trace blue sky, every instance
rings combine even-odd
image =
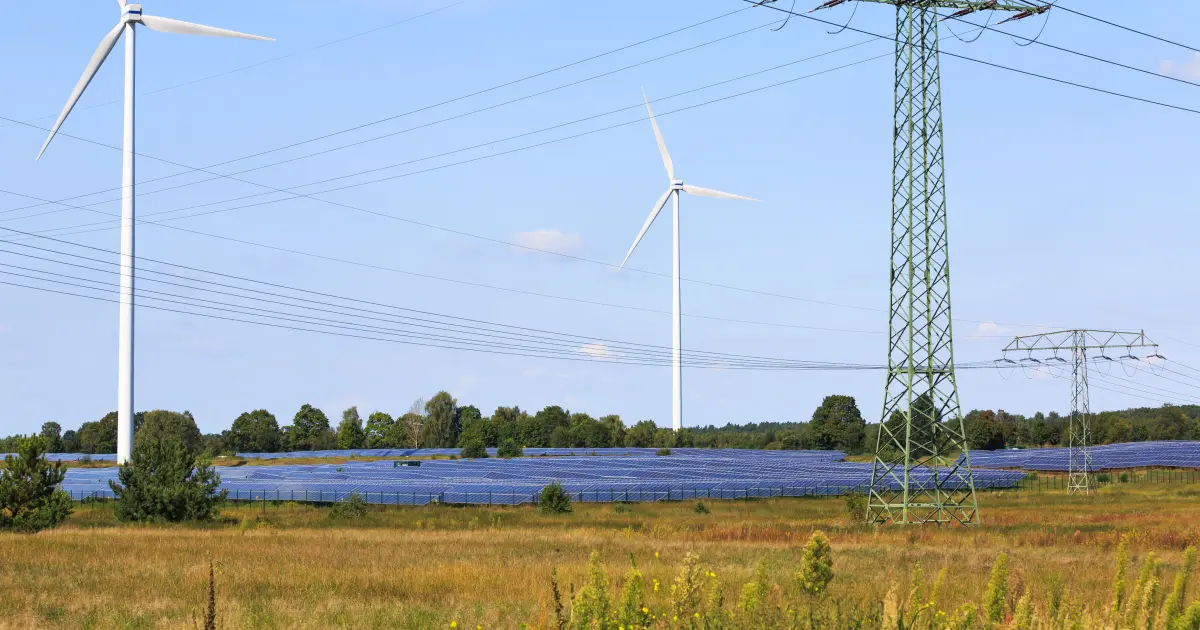
[[[993,359],[1009,336],[1058,326],[1145,329],[1171,360],[1200,366],[1197,301],[1195,149],[1200,139],[1200,116],[1098,94],[944,57],[943,87],[957,357],[962,361]],[[454,98],[736,10],[739,0],[576,3],[470,0],[428,16],[315,49],[456,2],[263,0],[238,6],[164,1],[145,5],[145,12],[273,36],[271,44],[139,32],[138,152],[195,167],[219,163]],[[877,364],[884,358],[891,171],[892,61],[887,57],[659,118],[678,173],[691,183],[761,198],[760,204],[685,198],[682,264],[686,278],[852,306],[847,308],[684,283],[685,314],[868,332],[840,332],[684,318],[684,347],[740,354]],[[869,39],[795,18],[779,32],[759,29],[555,92],[355,147],[247,173],[244,178],[281,189],[482,144],[480,148],[383,172],[394,175],[473,158],[474,162],[326,194],[323,198],[442,227],[618,263],[664,185],[664,174],[647,121],[503,156],[493,153],[639,118],[636,109],[506,143],[502,138],[638,104],[642,87],[652,100]],[[492,321],[664,346],[670,343],[670,279],[605,268],[302,199],[174,221],[180,227],[457,281],[452,282],[325,261],[152,226],[139,228],[139,256],[369,300]],[[306,401],[334,416],[349,405],[398,413],[442,388],[489,413],[496,405],[546,406],[670,423],[670,370],[475,354],[322,336],[152,311],[138,312],[136,408],[190,409],[206,432],[225,428],[239,412],[264,406],[285,421]],[[49,419],[73,428],[116,407],[116,305],[0,285],[0,433],[30,432]],[[30,20],[0,40],[1,116],[47,127],[97,44],[118,17],[115,3],[63,0],[54,20]],[[685,372],[685,424],[806,420],[825,394],[852,394],[870,419],[878,417],[884,376],[876,372],[761,372],[690,369]],[[779,15],[757,8],[531,80],[331,139],[221,167],[224,174],[406,129],[606,72],[772,23]],[[45,131],[6,123],[0,126],[0,189],[51,200],[111,189],[120,182],[120,152],[60,135],[41,162],[33,162]],[[1200,107],[1199,87],[1092,62],[992,33],[969,45],[943,31],[944,50],[1179,105]],[[1059,12],[1045,26],[1044,41],[1187,80],[1200,81],[1200,55]],[[1065,381],[986,371],[960,374],[962,407],[1065,411],[1070,399]],[[118,46],[62,132],[106,144],[120,141],[121,51]],[[890,52],[891,44],[877,41],[758,76],[655,104],[662,113]],[[1200,7],[1177,1],[1155,3],[1136,13],[1108,0],[1077,7],[1185,43]],[[154,182],[140,188],[139,215],[255,194],[262,189],[225,179],[154,194]],[[41,209],[0,214],[1,226],[29,232],[92,223],[103,218],[77,209],[24,219]],[[629,264],[670,273],[670,222],[659,219]],[[858,10],[853,26],[886,34],[894,27],[894,10],[868,4]],[[118,233],[108,228],[61,238],[115,251]],[[1093,410],[1157,403],[1096,389]],[[180,168],[140,157],[139,181],[175,174]],[[644,309],[612,308],[473,286],[481,284]],[[0,192],[0,211],[28,205],[30,200]],[[96,209],[119,212],[109,193],[71,202],[101,202]],[[1011,30],[1032,37],[1042,22],[1031,18]],[[850,5],[823,14],[836,22],[849,18]],[[1140,383],[1195,392],[1139,374]],[[199,181],[194,173],[167,182]]]

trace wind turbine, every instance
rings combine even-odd
[[[130,459],[133,439],[133,361],[135,250],[134,245],[135,201],[135,118],[135,26],[139,24],[160,32],[274,41],[270,38],[144,14],[140,4],[126,4],[125,0],[117,0],[121,8],[121,17],[117,24],[103,39],[88,63],[37,157],[39,161],[53,138],[123,34],[125,38],[124,129],[123,145],[121,238],[120,329],[118,377],[118,463],[125,463]]]
[[[647,99],[643,90],[643,97],[661,156],[665,166],[670,183],[669,188],[656,202],[621,265],[623,267],[670,197],[674,196],[673,231],[673,297],[672,396],[672,413],[673,429],[677,431],[682,427],[682,378],[681,355],[681,298],[680,275],[680,196],[682,192],[698,196],[751,201],[759,201],[751,198],[686,184],[682,180],[675,177],[672,161]]]

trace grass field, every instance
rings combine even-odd
[[[762,559],[773,582],[788,584],[799,562],[801,548],[815,529],[825,530],[833,544],[835,574],[829,597],[877,607],[894,580],[904,593],[914,564],[920,563],[931,580],[943,566],[949,569],[938,607],[948,611],[965,601],[979,601],[996,555],[1008,552],[1017,591],[1043,592],[1053,580],[1065,580],[1067,599],[1098,610],[1111,599],[1114,550],[1122,534],[1130,533],[1135,561],[1152,551],[1162,558],[1166,580],[1173,574],[1187,545],[1200,540],[1200,485],[1130,484],[1107,488],[1089,499],[1048,492],[999,492],[981,495],[984,524],[978,528],[868,527],[849,523],[842,498],[709,502],[710,514],[697,513],[692,502],[625,505],[577,504],[572,515],[542,515],[532,507],[380,507],[356,522],[331,521],[328,508],[302,505],[231,506],[222,510],[222,522],[204,526],[135,526],[118,524],[107,504],[80,505],[65,526],[33,536],[0,534],[0,627],[179,628],[203,618],[210,556],[215,561],[218,628],[412,628],[553,626],[550,570],[557,568],[563,591],[585,583],[588,553],[598,551],[617,595],[632,553],[645,576],[650,607],[669,608],[667,590],[686,554],[695,551],[734,601]]]

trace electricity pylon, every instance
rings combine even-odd
[[[1104,351],[1124,349],[1127,353],[1118,359],[1142,360],[1133,354],[1133,348],[1153,348],[1154,352],[1147,356],[1159,358],[1158,345],[1147,339],[1143,331],[1129,332],[1077,329],[1017,337],[1004,349],[1002,361],[1012,364],[1061,365],[1067,362],[1059,354],[1070,352],[1072,370],[1071,411],[1068,428],[1068,494],[1089,494],[1094,488],[1088,381],[1088,350],[1098,351],[1100,359],[1113,360]],[[1011,354],[1026,354],[1016,362],[1011,359]]]
[[[939,9],[952,10],[955,18],[979,11],[1002,11],[1012,13],[1011,21],[1044,12],[1048,7],[1025,2],[955,0],[862,0],[896,6],[894,148],[890,264],[890,289],[888,371],[868,504],[868,521],[875,523],[979,523],[979,515],[953,365],[949,261],[938,38]],[[829,0],[817,9],[834,7],[848,0]]]

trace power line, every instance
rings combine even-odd
[[[320,141],[461,101],[524,82],[614,54],[716,21],[746,11],[749,7],[742,8],[607,51],[549,69],[436,103],[335,131],[318,136],[216,163],[198,168],[162,158],[141,153],[135,155],[185,169],[183,172],[140,182],[144,184],[195,172],[201,172],[222,177],[226,176],[207,170]],[[116,150],[124,150],[119,147],[64,133],[60,131],[60,135],[91,144]],[[122,187],[116,187],[63,199],[67,201],[109,192],[121,191]],[[48,130],[26,122],[0,117],[1,120],[43,131]],[[26,209],[18,208],[10,211]],[[243,182],[257,185],[252,182]]]
[[[1106,89],[1038,73],[943,50],[939,50],[939,54],[1056,83],[1117,97],[1194,114],[1200,114],[1200,110]],[[801,13],[797,13],[771,4],[760,4],[761,0],[742,0],[754,6],[760,6],[842,29],[842,25]],[[902,45],[912,45],[900,41],[894,36],[890,37],[846,25],[846,29]]]
[[[366,305],[413,313],[419,315],[452,320],[467,324],[451,324],[407,316],[403,318],[419,322],[433,323],[491,332],[496,328],[516,330],[522,334],[529,333],[573,338],[578,342],[603,342],[666,350],[665,346],[627,342],[599,337],[557,332],[450,315],[354,298],[218,272],[153,259],[139,258],[137,259],[181,269],[269,287]],[[348,308],[332,303],[207,280],[150,269],[142,269],[143,272],[205,284],[315,304]],[[101,259],[27,245],[20,245],[27,248],[118,267],[122,264]],[[783,359],[702,351],[687,349],[688,354],[708,355],[731,358],[772,361],[790,361]],[[77,264],[1,249],[0,252],[107,273],[120,273]],[[98,247],[79,246],[109,254],[115,253]],[[220,293],[211,289],[168,283],[189,288]],[[156,279],[149,279],[154,282],[164,282]],[[249,299],[262,299],[238,296]],[[386,313],[365,310],[380,314]],[[354,307],[361,311],[362,307]]]
[[[224,71],[141,93],[137,96],[149,96],[190,86],[203,82],[231,75],[346,42],[385,30],[462,5],[471,0],[460,0],[451,4],[446,5],[403,19],[328,41],[309,47]],[[83,111],[103,107],[122,102],[118,100],[111,100],[84,107],[78,107],[76,111]],[[57,112],[29,121],[53,119],[57,116]]]
[[[1054,8],[1092,20],[1123,30],[1165,43],[1169,44],[1195,52],[1200,53],[1200,49],[1192,46],[1174,41],[1129,27],[1066,7],[1059,3],[1055,3]]]

